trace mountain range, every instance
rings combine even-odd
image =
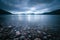
[[[57,10],[55,10],[51,12],[44,13],[42,15],[60,15],[60,9]],[[6,15],[7,14],[8,15],[13,14],[7,11],[0,9],[0,15]],[[33,15],[34,15],[34,14]],[[39,15],[39,14],[38,14]],[[41,14],[40,15],[41,15]]]

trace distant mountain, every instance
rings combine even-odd
[[[0,9],[0,15],[11,14],[10,12]]]
[[[60,15],[60,9],[50,12],[46,13],[43,14],[47,15]]]

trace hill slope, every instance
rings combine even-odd
[[[8,14],[12,14],[10,12],[0,9],[0,15],[2,15],[5,14],[3,15]]]
[[[50,12],[46,13],[43,14],[47,15],[60,15],[60,9]]]

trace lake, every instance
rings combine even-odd
[[[0,15],[0,23],[11,24],[18,24],[18,25],[22,23],[23,24],[35,24],[48,25],[60,25],[60,15]]]

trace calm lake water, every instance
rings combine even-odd
[[[17,25],[22,24],[35,24],[48,25],[60,25],[60,15],[0,15],[0,23],[11,24],[17,24],[15,25],[19,24]]]

